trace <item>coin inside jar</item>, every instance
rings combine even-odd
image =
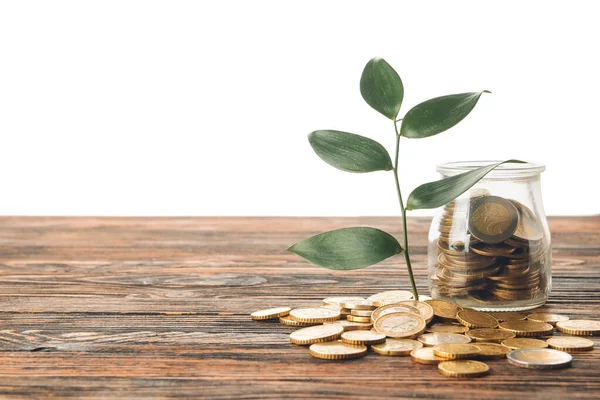
[[[516,229],[519,223],[519,217],[518,212],[513,203],[508,200],[498,196],[486,196],[473,201],[470,206],[468,226],[470,233],[481,241],[485,243],[493,244],[502,242],[512,236]]]

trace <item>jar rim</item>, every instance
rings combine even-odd
[[[526,162],[524,163],[511,163],[501,164],[489,173],[488,176],[493,177],[505,177],[509,175],[517,177],[536,176],[545,171],[545,165],[538,163]],[[436,166],[436,170],[439,174],[450,176],[469,171],[488,165],[501,162],[501,160],[477,160],[475,161],[458,161],[442,163]]]

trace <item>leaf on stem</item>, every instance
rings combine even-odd
[[[311,133],[308,137],[310,144],[315,152],[322,160],[336,168],[347,172],[362,173],[383,170],[387,171],[393,169],[392,162],[388,152],[381,144],[369,138],[354,134],[335,130],[319,130]]]
[[[455,199],[474,185],[488,173],[499,165],[506,163],[524,163],[523,161],[517,160],[509,160],[498,163],[495,163],[466,172],[436,181],[423,184],[418,187],[408,196],[406,210],[427,209],[440,207]]]
[[[363,71],[360,82],[360,89],[363,99],[374,109],[390,119],[395,120],[399,112],[403,98],[404,92],[403,84],[399,75],[384,59],[376,57],[370,60],[366,65]]]
[[[325,268],[336,270],[350,270],[363,268],[375,264],[403,251],[397,240],[387,233],[378,229],[367,227],[353,227],[340,229],[326,232],[313,236],[291,246],[287,250],[298,255],[312,263]]]
[[[439,97],[431,99],[417,105],[408,111],[403,119],[400,131],[400,135],[410,138],[423,138],[436,135],[456,125],[470,113],[477,103],[480,97],[484,93],[492,93],[486,90],[482,92],[456,94]]]

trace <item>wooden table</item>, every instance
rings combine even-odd
[[[90,397],[121,398],[177,397],[182,398],[371,398],[402,397],[480,399],[503,398],[507,399],[539,397],[545,399],[600,398],[600,347],[589,353],[575,355],[572,369],[553,371],[522,370],[511,366],[504,360],[490,362],[491,372],[488,376],[464,381],[441,376],[435,367],[412,363],[410,357],[385,357],[372,354],[350,362],[327,362],[310,357],[306,348],[289,344],[288,334],[295,329],[275,323],[251,321],[249,312],[273,306],[304,306],[317,304],[328,295],[368,295],[384,290],[409,288],[402,256],[360,271],[336,272],[315,267],[285,251],[287,246],[320,231],[367,224],[400,235],[399,218],[78,218],[0,217],[0,398]],[[552,218],[554,289],[549,303],[543,309],[581,317],[600,318],[600,216],[581,218]],[[426,244],[429,219],[421,218],[408,221],[419,289],[426,290]]]

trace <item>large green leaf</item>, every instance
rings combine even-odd
[[[295,244],[287,249],[312,263],[332,270],[350,270],[363,268],[377,263],[403,251],[397,240],[392,236],[378,229],[366,227],[354,227],[325,232],[314,236]]]
[[[499,165],[506,163],[523,163],[523,161],[515,160],[509,160],[492,164],[463,173],[436,181],[423,184],[416,188],[409,196],[407,202],[406,210],[424,209],[428,209],[440,207],[455,199],[474,185],[488,173]]]
[[[366,65],[363,71],[360,82],[360,90],[363,98],[372,108],[389,118],[395,120],[399,112],[403,98],[404,90],[401,79],[397,72],[382,58],[372,58]]]
[[[377,142],[371,139],[355,134],[333,130],[319,130],[311,133],[308,137],[310,143],[313,149],[322,160],[338,169],[349,172],[362,173],[383,170],[390,170],[393,168],[391,159],[385,148]]]
[[[403,119],[400,131],[400,135],[411,138],[422,138],[435,135],[449,129],[457,124],[467,116],[476,105],[482,93],[492,93],[488,91],[457,94],[439,97],[431,99],[417,105],[407,112]]]

